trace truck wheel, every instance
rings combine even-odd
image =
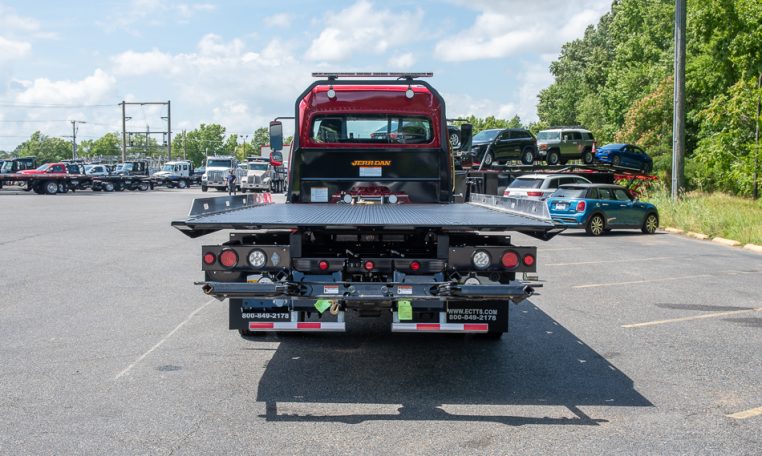
[[[594,214],[590,219],[585,229],[587,233],[593,236],[599,236],[605,232],[605,223],[602,216],[598,214]]]
[[[142,182],[138,184],[138,190],[143,192],[148,190],[149,188],[149,184],[145,182]]]
[[[43,184],[44,188],[44,192],[49,195],[57,194],[58,190],[58,184],[54,181],[47,181]]]
[[[591,150],[587,149],[583,152],[582,159],[585,164],[592,164],[594,159],[594,157]]]
[[[38,182],[33,183],[33,185],[30,181],[31,189],[37,194],[43,194],[45,193],[45,189],[43,187],[42,183]]]
[[[184,189],[188,187],[188,186],[187,182],[183,179],[182,179],[177,182],[177,187],[181,189]]]
[[[658,216],[653,213],[649,213],[645,218],[642,226],[641,231],[646,234],[654,234],[658,226]]]
[[[121,182],[120,184],[119,182],[114,184],[114,190],[120,192],[124,190],[124,187]]]
[[[548,165],[558,165],[560,161],[560,156],[557,150],[552,150],[547,153],[546,161]]]
[[[202,192],[206,192],[208,191],[208,187],[206,186],[202,186],[201,189]]]
[[[534,153],[532,149],[528,147],[523,150],[521,159],[522,163],[526,165],[530,165],[534,162],[535,158]]]
[[[115,187],[113,183],[111,182],[106,182],[103,186],[103,190],[107,192],[113,192],[115,189]]]
[[[64,183],[58,185],[58,192],[61,193],[68,193],[69,190],[68,186]]]
[[[243,329],[239,329],[239,335],[243,338],[248,339],[246,338],[262,337],[266,337],[267,333],[268,332],[264,332],[260,331],[258,332],[245,330]]]

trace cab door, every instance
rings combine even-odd
[[[622,219],[622,215],[619,213],[621,208],[619,202],[616,200],[611,188],[605,187],[598,187],[598,198],[600,203],[600,207],[604,214],[607,226],[615,227],[623,224]]]
[[[614,188],[613,193],[615,200],[615,204],[618,205],[619,217],[622,219],[620,224],[627,225],[639,225],[640,211],[635,205],[635,203],[627,192],[622,188]]]

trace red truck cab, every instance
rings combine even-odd
[[[18,174],[29,175],[54,174],[68,174],[68,172],[66,164],[58,162],[60,163],[50,163],[44,164],[37,168],[36,169],[19,171]]]

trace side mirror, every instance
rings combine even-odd
[[[472,124],[463,123],[460,128],[461,143],[460,148],[461,151],[470,151],[471,149],[473,134],[473,128]]]
[[[283,134],[282,123],[279,121],[271,121],[269,127],[270,145],[271,151],[281,150],[283,147]]]

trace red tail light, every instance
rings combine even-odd
[[[515,268],[519,263],[519,257],[517,253],[512,251],[506,251],[503,255],[501,260],[503,267],[510,269]]]
[[[583,201],[581,201],[577,203],[576,210],[578,212],[582,212],[584,211],[586,207],[586,203]]]
[[[215,263],[216,259],[216,255],[210,252],[206,252],[208,253],[204,254],[203,259],[204,264],[209,265],[211,265]]]
[[[505,192],[504,190],[504,195],[502,196],[509,196],[510,194],[510,192],[506,190]]]
[[[327,261],[323,260],[322,259],[319,263],[319,269],[324,271],[328,269],[329,268],[329,264]]]
[[[368,271],[370,271],[374,269],[375,267],[375,265],[373,261],[372,261],[369,260],[364,263],[364,268]]]
[[[225,267],[230,268],[234,267],[238,261],[238,257],[237,253],[233,250],[225,250],[220,254],[219,259],[220,263]]]
[[[530,254],[528,254],[523,257],[523,262],[525,266],[530,266],[534,265],[535,261],[536,261],[534,256]]]
[[[410,264],[410,269],[415,272],[420,270],[421,266],[421,264],[417,261],[412,261]]]
[[[528,193],[527,191],[527,195],[533,197],[541,197],[543,194],[543,192],[529,191]]]

